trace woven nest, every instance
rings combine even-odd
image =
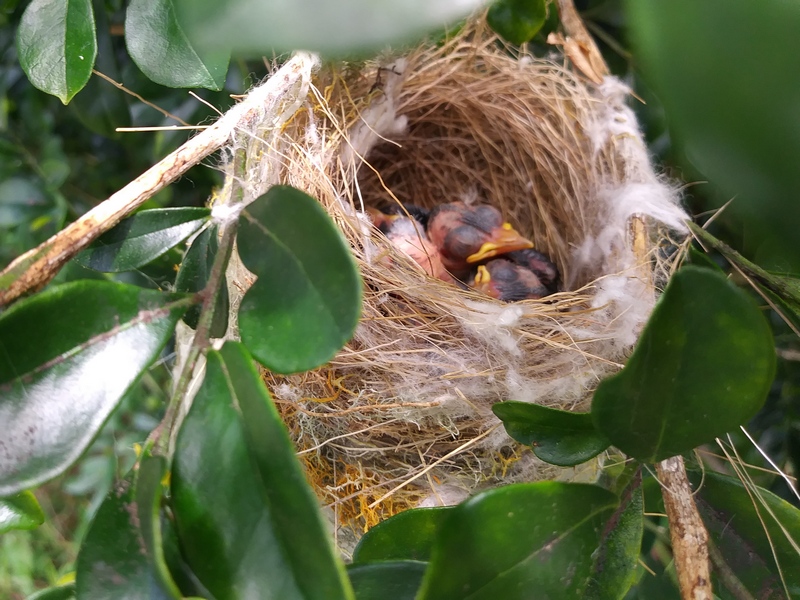
[[[364,280],[363,315],[353,339],[330,363],[312,372],[291,376],[264,375],[320,496],[335,511],[338,522],[358,532],[405,507],[456,502],[476,489],[514,480],[575,477],[575,472],[546,465],[510,439],[490,410],[493,403],[513,399],[571,410],[586,410],[596,383],[621,367],[650,311],[669,270],[662,251],[668,230],[681,231],[684,216],[673,192],[654,175],[633,114],[625,105],[628,89],[613,77],[597,87],[557,62],[513,53],[476,21],[440,47],[422,47],[405,56],[342,70],[326,68],[318,72],[305,103],[279,135],[281,142],[259,149],[281,167],[281,181],[305,190],[323,204],[349,242]],[[363,214],[363,207],[401,201],[428,207],[455,200],[489,202],[559,266],[564,290],[545,299],[506,303],[430,278],[406,256],[398,254]]]

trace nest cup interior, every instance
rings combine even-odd
[[[601,273],[585,273],[582,281],[570,280],[571,250],[587,235],[586,211],[580,206],[590,187],[584,165],[593,160],[591,143],[581,131],[576,120],[567,116],[575,111],[570,78],[555,77],[545,68],[532,68],[517,78],[503,72],[513,59],[501,55],[474,59],[474,63],[456,76],[417,82],[414,73],[407,74],[406,92],[401,96],[398,113],[408,118],[407,131],[394,137],[391,143],[379,143],[366,157],[372,168],[359,169],[359,188],[365,205],[382,205],[399,200],[430,208],[443,203],[460,200],[493,204],[514,227],[534,241],[535,247],[549,255],[558,265],[564,280],[577,287]],[[502,64],[493,66],[491,58]]]
[[[575,472],[546,465],[510,439],[491,412],[493,402],[521,400],[567,409],[586,409],[595,385],[620,367],[655,300],[651,259],[660,243],[654,229],[645,229],[635,261],[628,208],[621,212],[608,198],[616,190],[626,199],[643,184],[658,187],[631,112],[630,130],[615,135],[603,125],[620,119],[599,93],[561,64],[512,54],[479,24],[472,24],[442,47],[418,49],[397,62],[345,72],[321,71],[309,96],[309,105],[284,133],[292,142],[280,152],[286,168],[282,180],[319,198],[350,244],[365,283],[362,319],[352,340],[330,363],[314,371],[291,376],[266,375],[267,382],[297,444],[316,492],[334,510],[337,521],[359,532],[397,511],[420,504],[454,503],[480,487],[511,481],[572,477]],[[397,253],[361,212],[364,207],[399,201],[430,207],[458,200],[491,203],[559,267],[565,291],[546,298],[507,304],[426,276],[411,260]],[[670,191],[655,203],[675,209]],[[620,144],[630,144],[639,149],[625,151]]]

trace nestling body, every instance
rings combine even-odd
[[[463,278],[469,274],[470,266],[488,259],[508,252],[532,247],[533,243],[521,235],[508,223],[503,221],[501,213],[495,208],[489,205],[468,206],[461,201],[439,205],[430,212],[426,231],[432,243],[440,250],[443,265],[456,277]]]

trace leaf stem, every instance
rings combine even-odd
[[[203,299],[200,314],[194,336],[190,344],[182,369],[178,378],[165,415],[161,422],[151,435],[155,440],[154,454],[167,455],[170,440],[174,432],[180,408],[189,388],[199,358],[203,350],[210,346],[210,331],[215,314],[216,302],[232,252],[238,226],[238,219],[230,219],[221,226],[219,249],[209,274],[209,280],[200,294]],[[241,206],[244,195],[244,190],[241,183],[246,170],[246,154],[244,149],[235,151],[231,192],[228,203],[233,206]]]

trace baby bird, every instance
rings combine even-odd
[[[430,210],[424,208],[410,203],[405,203],[399,204],[396,202],[387,202],[380,205],[378,210],[388,215],[410,216],[426,228],[428,220],[430,214]]]
[[[470,265],[511,251],[532,248],[533,243],[520,234],[508,223],[503,221],[501,213],[491,205],[468,206],[462,202],[453,202],[437,206],[431,211],[428,219],[427,232],[431,241],[440,251],[443,265],[455,276],[461,278],[468,276]]]
[[[386,214],[374,208],[368,208],[367,211],[374,225],[385,234],[394,247],[414,260],[428,275],[447,282],[456,283],[453,277],[443,265],[438,248],[432,244],[425,232],[423,226],[415,220],[402,215],[396,215]]]
[[[494,259],[485,264],[478,267],[474,277],[469,286],[494,298],[507,302],[529,299],[538,299],[548,295],[550,291],[544,286],[535,273],[525,267],[504,259]]]
[[[504,257],[509,259],[516,264],[526,267],[531,270],[548,289],[552,293],[558,291],[560,274],[557,267],[546,255],[531,248],[508,252]]]

